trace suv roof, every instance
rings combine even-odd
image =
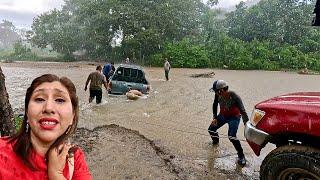
[[[142,70],[144,69],[140,66],[135,64],[119,64],[118,69],[120,67],[129,68]]]

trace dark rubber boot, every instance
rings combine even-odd
[[[219,144],[219,138],[212,138],[212,144],[215,145]]]
[[[243,150],[242,148],[239,140],[232,139],[228,139],[230,140],[237,151],[238,157],[238,161],[237,161],[240,166],[244,166],[246,164],[246,160],[244,155]]]
[[[246,165],[246,160],[244,156],[240,157],[238,157],[238,159],[237,163],[241,166],[242,166],[242,167]]]

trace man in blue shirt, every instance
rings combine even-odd
[[[107,83],[109,83],[109,79],[112,75],[114,71],[115,67],[114,69],[114,62],[109,63],[105,64],[102,71],[104,75],[106,78]]]

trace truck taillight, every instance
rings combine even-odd
[[[252,125],[256,126],[264,116],[265,114],[265,112],[263,111],[258,109],[254,109],[251,116],[250,121]]]

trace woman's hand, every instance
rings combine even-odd
[[[58,180],[62,179],[64,180],[65,178],[63,175],[63,170],[65,166],[66,162],[66,160],[68,157],[68,150],[74,146],[69,143],[68,144],[64,143],[62,144],[57,147],[59,148],[54,148],[49,151],[48,158],[48,178],[51,180],[51,179]]]

